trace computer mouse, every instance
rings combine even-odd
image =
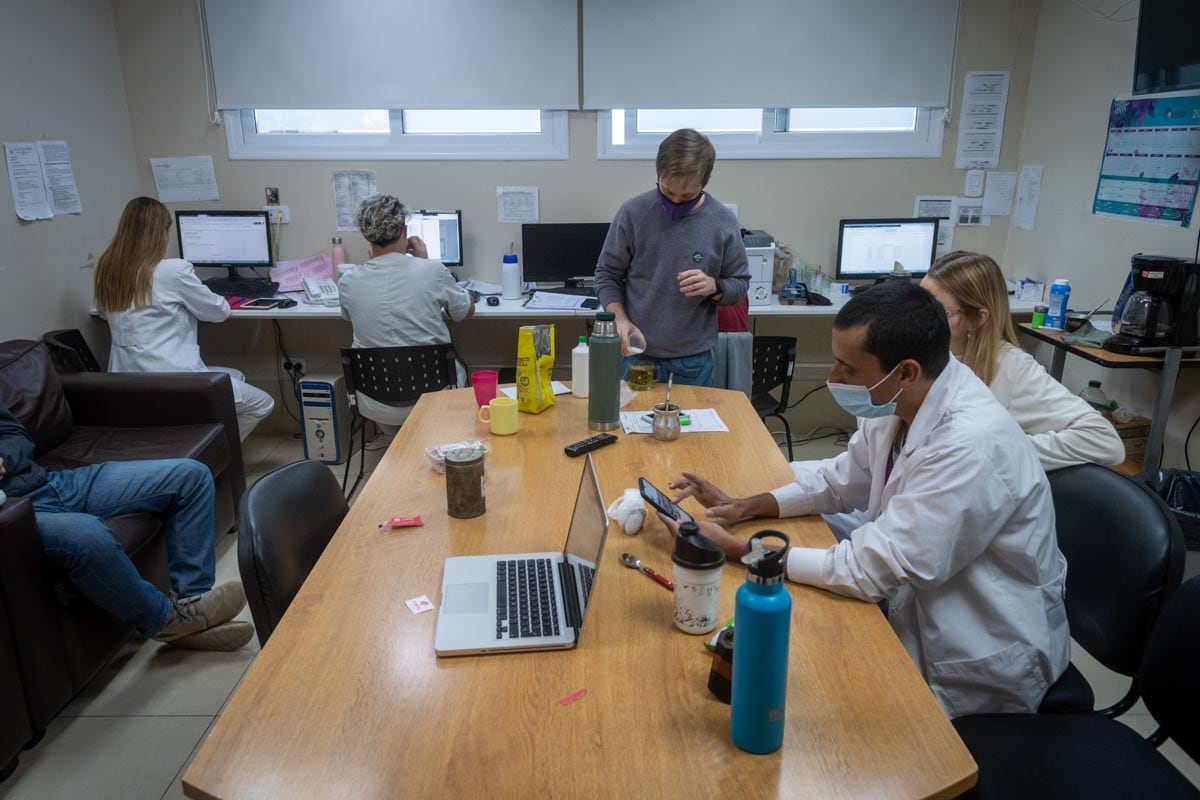
[[[295,306],[298,304],[296,300],[288,298],[281,298],[278,302],[278,308],[290,308]]]
[[[500,301],[500,298],[495,296],[487,296],[486,301],[487,305],[495,307],[499,305]]]

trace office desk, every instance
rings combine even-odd
[[[562,454],[562,445],[587,436],[585,402],[566,395],[541,415],[522,414],[517,436],[493,437],[477,422],[470,389],[423,396],[271,638],[250,669],[184,776],[184,791],[192,798],[561,797],[951,797],[974,784],[976,766],[876,606],[788,583],[794,601],[785,741],[782,751],[766,757],[744,754],[729,739],[729,710],[705,688],[711,660],[701,637],[684,634],[672,625],[672,594],[618,561],[624,550],[670,575],[670,536],[655,518],[634,538],[611,525],[580,646],[568,651],[436,659],[433,650],[436,612],[412,616],[403,600],[425,594],[438,603],[443,561],[452,555],[561,549],[583,464]],[[677,386],[674,397],[686,407],[715,406],[733,433],[684,434],[673,444],[633,435],[593,453],[604,498],[609,502],[643,475],[662,488],[685,467],[697,468],[738,495],[789,481],[792,473],[742,394]],[[430,469],[422,450],[427,444],[481,437],[489,443],[486,515],[467,521],[447,518],[444,478]],[[776,527],[798,544],[824,546],[833,538],[818,517],[745,524],[740,532]],[[725,569],[720,601],[722,617],[732,616],[735,591],[746,575],[739,564]],[[425,527],[381,532],[377,523],[394,515],[422,514]],[[582,688],[588,693],[567,707],[557,701]],[[632,405],[646,408],[659,397],[644,396]]]
[[[1065,357],[1069,353],[1110,369],[1144,369],[1161,372],[1154,409],[1142,464],[1142,471],[1158,469],[1161,464],[1162,449],[1168,417],[1179,372],[1182,367],[1200,367],[1200,357],[1182,358],[1184,349],[1193,354],[1200,348],[1169,348],[1163,356],[1145,356],[1129,355],[1063,342],[1061,333],[1036,329],[1029,323],[1021,323],[1018,327],[1019,333],[1049,344],[1054,348],[1049,374],[1061,382],[1065,365]]]

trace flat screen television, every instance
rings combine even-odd
[[[1133,94],[1159,93],[1200,88],[1200,0],[1142,0],[1140,6],[1133,86]]]
[[[596,223],[546,223],[522,225],[523,279],[528,282],[563,282],[567,285],[581,285],[584,281],[594,278],[596,265],[610,226],[608,222]]]
[[[238,279],[238,267],[257,268],[269,268],[273,266],[268,211],[221,211],[177,210],[175,214],[180,257],[198,267],[222,267],[227,269],[230,279]]]
[[[844,219],[840,221],[836,267],[835,272],[837,280],[845,281],[883,278],[892,273],[896,262],[914,276],[923,276],[934,259],[939,219],[933,218],[889,218],[885,219]]]

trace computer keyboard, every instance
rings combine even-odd
[[[585,286],[583,287],[547,287],[539,286],[538,291],[557,294],[563,294],[576,296],[597,297],[594,287]]]
[[[496,639],[508,638],[512,639],[556,635],[560,633],[556,599],[552,573],[553,567],[549,559],[521,559],[496,562],[497,592]]]
[[[279,283],[263,278],[246,278],[233,279],[227,278],[211,278],[203,282],[212,292],[225,297],[244,297],[253,298],[272,297],[278,292]]]

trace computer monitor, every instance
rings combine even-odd
[[[579,285],[583,280],[592,278],[610,226],[608,222],[596,223],[554,223],[522,224],[523,279],[527,282],[562,282],[568,285]]]
[[[463,246],[461,216],[461,210],[418,210],[408,212],[407,222],[408,236],[418,236],[426,243],[429,259],[442,262],[446,266],[461,266],[463,262]]]
[[[927,271],[935,256],[939,220],[935,218],[898,218],[894,219],[844,219],[840,221],[836,269],[837,280],[861,280],[881,278],[892,273],[896,262],[900,263],[904,269],[915,276],[923,275]]]
[[[273,265],[268,211],[223,211],[177,210],[175,214],[180,256],[195,266],[206,267],[225,267],[228,271],[230,279],[238,279],[237,267],[269,268]]]

